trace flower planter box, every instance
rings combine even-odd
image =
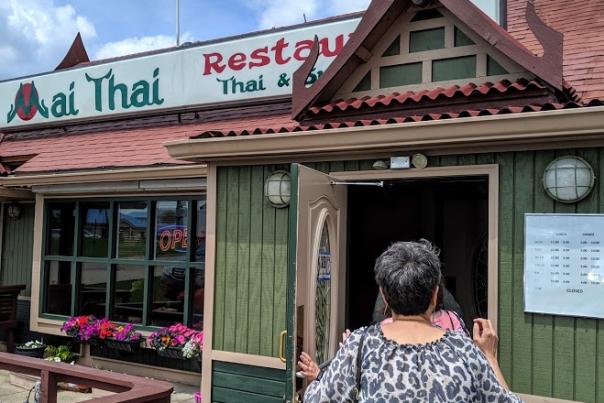
[[[39,347],[35,348],[22,348],[18,346],[15,349],[15,354],[25,356],[36,358],[43,358],[44,352],[46,348],[46,346]]]
[[[156,350],[158,356],[166,358],[184,361],[188,362],[187,366],[187,370],[195,372],[201,372],[201,356],[193,359],[186,358],[183,356],[182,349],[176,348],[167,348],[163,350]]]
[[[192,370],[197,372],[201,372],[201,358],[199,357],[200,358],[190,360],[191,364],[191,368]]]
[[[158,355],[162,357],[174,359],[186,360],[185,359],[182,354],[182,349],[176,348],[168,348],[164,349],[160,349],[156,350]]]
[[[142,340],[123,341],[112,339],[99,339],[98,341],[99,345],[103,348],[126,352],[138,352],[141,346]]]

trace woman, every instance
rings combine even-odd
[[[487,401],[508,402],[522,402],[519,398],[509,391],[498,365],[496,357],[497,338],[488,320],[479,319],[474,322],[474,342],[462,333],[445,331],[431,325],[431,316],[435,309],[440,279],[440,261],[430,242],[416,242],[400,242],[393,245],[377,259],[374,271],[381,292],[392,312],[393,322],[388,324],[376,324],[353,332],[346,340],[327,369],[314,381],[309,384],[304,397],[304,402],[372,402],[376,401],[461,402]]]
[[[444,283],[442,277],[439,285],[436,308],[431,317],[431,324],[444,330],[461,332],[468,336],[469,334],[464,322],[456,311],[445,309],[444,299],[443,295]],[[308,382],[313,382],[318,376],[322,369],[323,370],[330,364],[331,360],[324,363],[319,366],[306,352],[302,352],[298,365],[302,370],[296,375],[306,378]],[[393,323],[393,319],[391,313],[385,304],[381,304],[381,310],[380,315],[382,315],[379,321],[382,325],[386,324]],[[342,341],[339,346],[341,347],[346,339],[350,336],[351,332],[347,329],[342,335]],[[383,300],[380,294],[379,300]],[[374,319],[377,317],[374,312]]]

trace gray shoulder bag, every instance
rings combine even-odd
[[[356,361],[355,386],[353,390],[354,395],[353,396],[353,403],[358,403],[360,398],[361,386],[361,378],[363,355],[363,349],[367,331],[366,329],[362,334],[359,344]]]

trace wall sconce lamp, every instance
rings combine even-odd
[[[264,195],[272,206],[276,208],[284,208],[289,205],[291,197],[291,178],[289,173],[285,171],[275,171],[266,179],[264,187]]]
[[[542,181],[545,190],[549,197],[559,202],[566,203],[575,203],[587,197],[594,187],[595,181],[595,174],[588,162],[581,158],[576,156],[564,156],[555,159],[545,169]]]
[[[19,204],[15,202],[8,205],[7,212],[8,217],[15,220],[20,218],[21,212],[21,208]]]

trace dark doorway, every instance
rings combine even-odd
[[[391,181],[386,182],[384,187],[349,186],[347,303],[346,328],[355,329],[370,323],[378,291],[373,275],[374,260],[391,244],[397,241],[413,241],[423,238],[429,240],[441,250],[442,268],[447,287],[461,306],[466,324],[470,324],[473,318],[487,315],[487,283],[488,179],[484,177],[451,178]]]

